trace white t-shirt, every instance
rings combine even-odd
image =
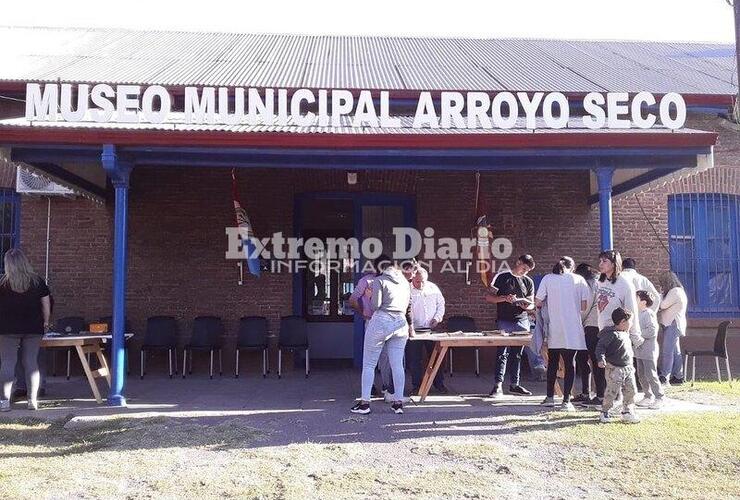
[[[630,312],[632,316],[630,333],[636,334],[640,334],[639,315],[636,293],[634,286],[631,281],[620,275],[613,284],[608,278],[603,281],[597,280],[596,305],[598,309],[598,326],[601,331],[608,326],[613,326],[611,315],[616,308],[620,307]]]
[[[582,350],[586,350],[585,336],[581,318],[581,301],[589,302],[591,291],[586,282],[580,275],[569,273],[563,274],[548,274],[543,277],[536,294],[536,298],[547,303],[549,317],[548,348]]]

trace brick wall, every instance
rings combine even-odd
[[[292,280],[286,274],[267,274],[257,282],[248,277],[246,286],[237,287],[235,263],[224,259],[226,240],[223,227],[233,224],[233,210],[230,204],[230,177],[228,169],[164,168],[137,167],[132,177],[129,248],[129,315],[136,332],[143,332],[146,316],[169,313],[181,319],[183,341],[188,338],[192,318],[203,313],[223,315],[231,338],[235,333],[238,316],[264,314],[275,328],[279,316],[292,313]],[[473,173],[396,171],[360,172],[358,185],[347,186],[345,171],[247,169],[240,171],[240,190],[258,235],[282,231],[290,235],[293,229],[293,195],[304,191],[372,191],[402,193],[415,197],[418,227],[434,226],[437,236],[467,237],[473,215],[475,180]],[[480,188],[496,233],[512,239],[515,255],[531,252],[539,263],[535,274],[547,272],[558,255],[569,254],[577,261],[595,262],[599,249],[598,206],[587,206],[588,175],[577,172],[518,172],[483,173]],[[110,314],[112,238],[112,206],[98,206],[87,200],[52,200],[51,246],[51,282],[58,305],[56,316],[81,315],[91,319]],[[652,278],[668,267],[668,259],[658,240],[667,241],[667,194],[678,192],[738,192],[738,131],[718,118],[692,119],[692,126],[721,133],[715,152],[716,169],[634,196],[614,200],[615,245],[624,255],[637,258],[642,271]],[[448,301],[448,315],[468,314],[476,318],[482,328],[494,327],[494,309],[483,302],[478,276],[471,276],[472,285],[466,285],[464,275],[433,273],[431,277],[442,289]],[[43,269],[46,219],[46,200],[24,198],[22,206],[22,243],[39,271]],[[710,330],[699,330],[697,336],[686,341],[706,344]],[[638,200],[659,234],[656,238],[645,219]],[[484,366],[490,366],[490,353],[485,353]]]

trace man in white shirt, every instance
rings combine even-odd
[[[414,329],[433,329],[442,321],[445,311],[445,300],[439,288],[433,283],[428,280],[428,272],[420,266],[412,280],[411,297],[411,315]],[[425,347],[430,354],[434,345],[434,341],[424,341],[410,340],[406,346],[406,350],[408,366],[412,379],[412,393],[417,393],[421,383],[423,371],[423,352]],[[444,393],[448,392],[444,384],[442,370],[439,370],[433,384],[437,391]]]
[[[628,280],[633,283],[636,292],[642,290],[649,292],[655,299],[653,304],[650,308],[657,314],[659,309],[661,296],[651,281],[647,278],[636,271],[636,263],[635,259],[629,258],[625,258],[622,264],[623,268],[621,274]]]

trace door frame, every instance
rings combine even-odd
[[[298,238],[303,237],[304,220],[302,210],[302,206],[306,201],[319,199],[350,200],[353,204],[353,229],[354,237],[361,239],[363,233],[362,208],[366,206],[401,206],[403,210],[403,222],[406,227],[417,227],[416,214],[416,196],[407,194],[380,192],[357,192],[319,191],[298,193],[294,194],[293,221],[293,235]],[[364,320],[355,313],[353,324],[353,359],[355,368],[361,366],[364,337]],[[297,315],[303,315],[303,273],[293,273],[292,314]],[[364,259],[360,256],[360,269],[365,264]],[[362,275],[357,275],[354,280],[356,285]]]

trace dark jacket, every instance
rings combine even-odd
[[[640,336],[624,331],[617,331],[614,326],[608,326],[599,332],[595,352],[597,359],[618,367],[632,366],[634,356],[633,345],[638,346],[642,344],[645,340]]]

